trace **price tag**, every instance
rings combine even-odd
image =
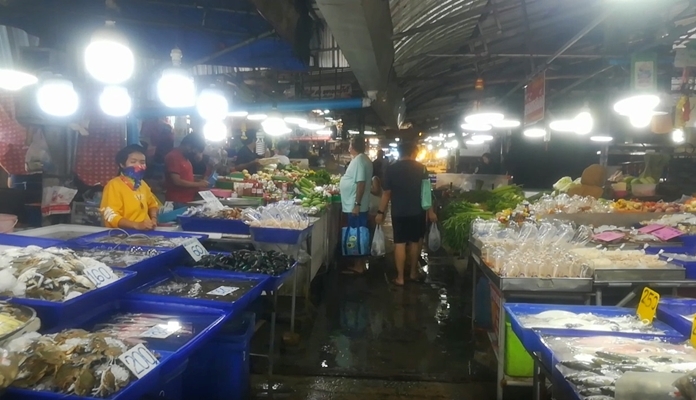
[[[624,238],[626,236],[622,233],[614,232],[608,231],[610,232],[605,232],[595,235],[593,239],[606,242],[611,242],[621,238]]]
[[[201,191],[199,193],[203,199],[210,208],[214,210],[222,210],[224,207],[217,197],[210,191]]]
[[[203,246],[197,238],[191,238],[183,243],[184,247],[191,257],[195,262],[200,261],[203,256],[208,255],[208,252]]]
[[[95,266],[86,267],[83,272],[86,277],[99,288],[110,284],[119,279],[110,267],[103,265],[104,266],[93,267]]]
[[[664,227],[655,231],[651,232],[652,235],[664,241],[667,241],[676,237],[684,235],[684,233],[678,229],[670,227]]]
[[[158,324],[147,330],[138,336],[143,338],[166,339],[174,333],[180,330],[180,325],[171,326],[162,324]]]
[[[221,286],[207,293],[208,295],[223,296],[233,293],[239,289],[240,288],[234,287],[225,286]]]
[[[675,259],[671,257],[667,258],[666,261],[668,263],[670,263]]]
[[[159,364],[159,360],[141,343],[133,347],[118,357],[121,362],[139,379],[141,378],[150,372]]]
[[[692,322],[692,330],[691,334],[690,341],[693,347],[696,347],[696,318],[695,316]]]
[[[649,321],[651,324],[654,319],[659,301],[661,296],[656,292],[646,287],[643,291],[640,301],[637,308],[637,315],[639,319]]]
[[[665,227],[664,226],[664,225],[655,224],[651,224],[639,229],[638,228],[638,232],[646,234],[648,234],[658,230]]]

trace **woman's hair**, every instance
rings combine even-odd
[[[242,139],[242,143],[246,146],[247,146],[252,143],[255,143],[257,138],[257,131],[253,129],[248,129],[245,134],[246,138],[247,139]]]
[[[121,169],[121,165],[125,164],[129,156],[133,153],[140,153],[146,156],[146,150],[141,146],[136,144],[132,144],[127,146],[123,148],[116,154],[115,161],[119,168],[119,172]]]

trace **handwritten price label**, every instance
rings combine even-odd
[[[675,228],[669,227],[663,227],[655,231],[651,232],[652,235],[660,239],[660,240],[667,241],[682,235],[685,233]]]
[[[659,294],[649,288],[644,288],[640,301],[637,308],[637,316],[642,320],[646,320],[651,323],[654,319],[659,302],[660,298]]]
[[[203,246],[198,239],[192,238],[183,243],[183,245],[186,250],[195,262],[200,261],[203,256],[208,255],[208,252]]]
[[[622,238],[624,238],[625,235],[623,233],[613,232],[604,232],[594,236],[594,239],[599,241],[610,242]]]
[[[696,318],[695,316],[692,322],[692,330],[691,334],[690,341],[693,347],[696,347]]]
[[[201,191],[203,192],[199,192],[199,193],[203,199],[211,209],[216,210],[221,210],[225,207],[223,205],[215,195],[210,191]]]
[[[664,225],[655,224],[651,224],[639,229],[638,228],[638,232],[646,234],[648,234],[658,230],[664,228]]]
[[[144,338],[165,339],[172,335],[173,333],[177,332],[180,328],[173,329],[166,325],[159,324],[152,327],[141,334],[139,336]]]
[[[142,344],[138,344],[127,351],[117,358],[139,379],[146,375],[150,372],[159,364],[159,360]]]
[[[240,288],[234,287],[225,286],[221,286],[207,293],[209,295],[222,296],[226,296],[238,290]]]
[[[119,279],[110,267],[103,265],[105,266],[92,267],[88,267],[84,269],[83,274],[93,283],[99,288],[105,286],[114,282]]]

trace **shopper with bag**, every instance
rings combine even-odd
[[[405,282],[404,277],[407,263],[409,267],[409,280],[418,282],[423,280],[418,271],[418,260],[426,232],[426,219],[433,223],[437,222],[437,217],[432,208],[432,199],[431,186],[428,173],[424,165],[416,161],[417,148],[414,143],[403,142],[399,148],[400,160],[386,168],[383,184],[383,193],[376,221],[380,226],[384,221],[384,213],[390,202],[395,248],[395,260],[397,272],[397,277],[390,282],[397,286],[403,286]]]
[[[342,206],[345,222],[342,232],[342,255],[353,257],[352,266],[347,269],[346,274],[362,274],[365,270],[365,257],[370,256],[370,236],[368,226],[368,215],[370,196],[370,183],[373,173],[372,163],[365,153],[365,140],[361,137],[355,137],[351,142],[349,149],[352,159],[340,181],[340,187]]]

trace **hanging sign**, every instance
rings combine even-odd
[[[545,71],[528,83],[525,89],[525,99],[524,122],[525,125],[531,125],[544,119],[545,115]]]
[[[637,91],[653,91],[657,90],[657,58],[655,54],[638,54],[631,57],[631,84],[633,89]]]

